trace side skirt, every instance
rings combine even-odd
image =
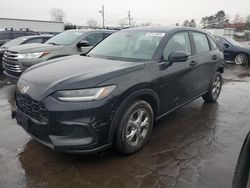
[[[206,91],[204,92],[199,95],[195,97],[190,100],[189,100],[186,102],[185,102],[182,104],[174,108],[159,116],[155,118],[157,122],[159,120],[170,113],[183,106],[195,100],[203,95],[207,93],[207,91]]]

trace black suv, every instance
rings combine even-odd
[[[17,123],[23,127],[29,134],[40,142],[57,151],[76,153],[90,153],[105,149],[113,145],[122,153],[131,154],[141,149],[148,140],[153,127],[154,121],[176,109],[202,96],[206,102],[216,102],[222,88],[223,55],[213,37],[205,31],[189,28],[176,27],[172,28],[158,27],[146,27],[122,30],[108,37],[94,48],[85,56],[76,55],[52,60],[34,66],[23,73],[18,82],[15,96],[16,104],[16,112],[12,115],[16,116]]]
[[[11,40],[22,36],[28,36],[35,35],[39,34],[35,32],[27,29],[21,30],[15,30],[11,28],[12,29],[7,29],[3,31],[0,31],[0,46]]]

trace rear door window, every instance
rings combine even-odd
[[[208,41],[206,35],[202,33],[194,32],[193,31],[194,42],[196,47],[196,51],[198,54],[201,53],[208,52],[210,49]]]
[[[212,38],[213,37],[211,37],[208,35],[207,35],[210,45],[211,50],[217,49],[218,48],[215,42]]]
[[[43,39],[41,38],[32,38],[34,39],[30,39],[25,42],[25,44],[34,43],[43,43]]]

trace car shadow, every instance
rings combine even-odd
[[[42,145],[34,140],[29,141],[22,152],[20,153],[19,158],[21,165],[25,172],[28,186],[33,187],[41,186],[56,187],[100,187],[101,184],[104,187],[135,187],[139,185],[143,187],[150,185],[156,181],[165,181],[162,174],[171,176],[177,169],[184,165],[187,170],[189,165],[199,163],[202,159],[211,157],[208,151],[215,150],[211,144],[216,141],[215,134],[216,130],[217,112],[220,104],[206,104],[198,100],[169,114],[165,117],[156,123],[149,141],[144,148],[136,154],[124,156],[112,149],[93,155],[74,155],[57,153]],[[177,181],[172,178],[167,182],[172,182]],[[201,147],[204,148],[200,151]]]

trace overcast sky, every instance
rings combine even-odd
[[[72,0],[0,0],[0,18],[13,18],[28,19],[51,20],[49,11],[53,8],[61,8],[66,12],[65,22],[70,22],[79,25],[86,25],[86,22],[90,19],[97,20],[99,25],[101,25],[101,16],[100,12],[102,3],[105,7],[105,25],[110,26],[118,25],[120,19],[127,19],[128,15],[127,11],[131,11],[131,16],[137,24],[148,22],[155,24],[168,25],[172,25],[178,22],[182,24],[185,19],[195,18],[198,23],[202,17],[214,14],[219,10],[224,10],[231,20],[238,12],[243,18],[250,14],[250,0],[146,0]]]

